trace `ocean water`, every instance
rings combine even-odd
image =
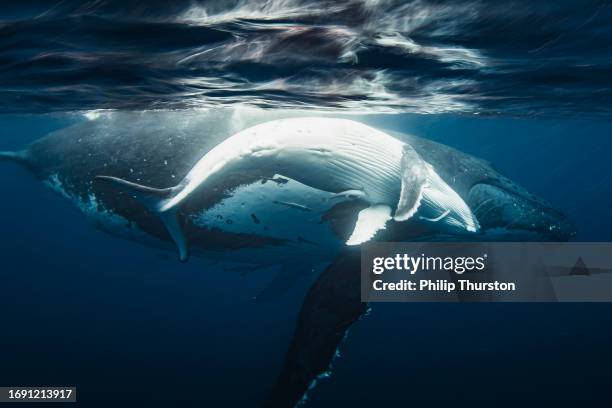
[[[274,276],[269,269],[243,275],[195,258],[183,265],[171,254],[112,237],[93,228],[78,210],[18,166],[3,162],[0,179],[4,187],[0,209],[2,216],[2,284],[0,288],[0,307],[5,328],[0,339],[2,366],[0,384],[78,384],[79,399],[89,406],[107,406],[119,401],[138,406],[196,405],[228,407],[254,406],[262,400],[278,373],[294,327],[296,315],[313,276],[307,277],[282,297],[270,303],[254,304],[251,300]],[[370,315],[354,325],[330,376],[308,395],[312,406],[406,406],[452,406],[458,401],[475,406],[558,403],[592,403],[610,400],[607,388],[612,308],[605,304],[376,304]],[[565,212],[578,226],[577,240],[610,240],[609,199],[612,195],[608,162],[610,123],[602,121],[519,119],[407,115],[363,117],[371,124],[382,123],[441,141],[493,161],[500,169]],[[73,115],[2,115],[3,148],[14,148],[81,119]]]
[[[376,127],[401,131],[436,140],[492,162],[501,171],[559,209],[577,225],[577,241],[610,241],[612,236],[610,153],[612,149],[611,94],[610,3],[603,1],[526,2],[364,1],[333,2],[280,0],[260,3],[242,1],[176,2],[24,2],[0,4],[0,150],[16,150],[54,131],[114,110],[174,110],[178,121],[182,111],[240,104],[268,108],[293,108],[302,111],[347,114]],[[173,255],[96,231],[76,208],[16,164],[1,162],[0,167],[0,221],[0,315],[3,327],[0,339],[0,385],[76,385],[82,406],[176,406],[251,407],[263,400],[279,373],[304,295],[317,276],[307,276],[275,302],[253,304],[252,299],[275,275],[270,268],[244,274],[197,257],[182,265]],[[612,307],[607,304],[456,304],[376,304],[369,315],[354,325],[329,378],[321,381],[308,398],[309,406],[455,407],[524,406],[608,406],[612,400],[608,389],[612,331]]]

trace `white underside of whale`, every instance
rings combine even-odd
[[[338,247],[341,243],[326,222],[322,222],[322,217],[331,207],[349,198],[337,197],[331,193],[309,187],[294,180],[275,177],[283,182],[268,181],[264,183],[258,182],[237,187],[229,196],[212,207],[192,216],[192,221],[195,225],[205,228],[217,229],[225,232],[260,236],[292,242],[310,242],[321,247]]]
[[[240,173],[264,174],[272,172],[286,177],[320,192],[341,195],[345,192],[355,194],[371,205],[358,215],[354,230],[346,244],[357,245],[372,239],[391,220],[402,222],[417,216],[451,230],[469,232],[478,231],[478,223],[468,206],[452,188],[441,179],[433,167],[422,159],[409,145],[381,131],[352,120],[325,118],[294,118],[271,121],[244,130],[230,137],[215,147],[202,157],[177,186],[161,190],[110,177],[102,177],[118,184],[131,191],[152,211],[160,216],[178,247],[181,259],[187,258],[187,244],[177,221],[176,210],[197,190],[205,190],[207,185]],[[226,186],[231,190],[240,186]],[[244,208],[245,213],[251,213],[249,208]]]

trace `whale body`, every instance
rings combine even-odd
[[[75,204],[100,229],[122,237],[166,248],[173,241],[155,212],[145,210],[141,202],[110,183],[96,181],[97,176],[111,177],[162,190],[176,186],[213,150],[242,131],[268,122],[265,115],[251,121],[239,120],[231,113],[212,111],[192,113],[188,112],[113,113],[54,132],[18,152],[0,152],[0,160],[18,163],[33,172],[39,179]],[[244,251],[249,249],[299,246],[303,244],[299,237],[314,240],[321,235],[327,244],[343,246],[352,234],[360,211],[381,200],[373,199],[367,202],[359,190],[367,183],[347,184],[326,192],[295,180],[311,176],[300,171],[292,179],[274,175],[276,169],[241,160],[255,165],[248,171],[225,171],[225,177],[184,194],[188,197],[175,206],[182,233],[197,255],[214,256],[208,250]],[[436,221],[447,209],[443,207],[436,212],[425,213],[429,206],[421,200],[420,213],[401,221],[391,220],[374,238],[386,240],[458,239],[463,240],[565,240],[574,233],[574,225],[548,203],[501,174],[487,162],[438,143],[411,135],[386,132],[400,150],[392,152],[397,173],[387,174],[393,186],[388,205],[396,213],[403,180],[405,185],[424,186],[417,170],[401,172],[401,163],[406,151],[415,153],[422,161],[412,160],[403,166],[417,162],[417,167],[429,166],[443,182],[468,207],[478,231],[467,234],[468,228],[443,228],[454,218],[447,215]],[[314,229],[302,228],[301,234],[291,234],[287,225],[295,222],[307,222]],[[288,216],[277,225],[273,213],[280,212]],[[370,127],[364,126],[372,134],[389,136]],[[327,174],[324,163],[320,172],[309,173]],[[341,195],[335,190],[348,189]],[[368,154],[366,163],[374,158]],[[415,208],[414,204],[402,208]]]
[[[98,180],[110,181],[132,193],[152,211],[160,216],[178,247],[181,260],[187,260],[187,243],[178,221],[176,210],[198,189],[213,189],[220,186],[229,191],[252,180],[258,180],[277,175],[294,180],[318,190],[337,194],[353,195],[370,205],[359,212],[354,231],[347,241],[347,245],[357,245],[369,240],[380,230],[384,228],[392,213],[394,221],[406,221],[419,211],[423,219],[432,221],[443,228],[471,232],[478,231],[478,223],[466,203],[411,146],[383,132],[355,121],[345,119],[307,117],[280,119],[250,127],[228,138],[213,148],[202,157],[177,185],[167,188],[154,188],[111,176],[97,176]]]
[[[331,129],[325,138],[304,134],[309,123],[297,119],[270,122],[266,115],[242,120],[232,113],[214,111],[191,113],[186,112],[112,113],[56,131],[18,152],[0,152],[0,160],[19,164],[76,205],[96,227],[118,236],[172,251],[176,241],[160,218],[159,210],[172,215],[183,240],[189,243],[192,255],[240,263],[251,269],[280,264],[277,278],[271,283],[270,296],[285,289],[300,274],[309,272],[316,263],[325,267],[309,291],[303,303],[283,368],[264,405],[268,407],[293,407],[320,376],[326,373],[350,325],[364,315],[368,306],[360,301],[359,251],[348,244],[364,210],[386,206],[378,226],[371,239],[394,241],[425,240],[528,240],[565,241],[576,232],[571,222],[551,205],[496,171],[489,163],[442,144],[414,136],[380,131],[353,121],[331,120],[338,126],[367,133],[363,139],[344,141],[347,151],[370,134],[376,139],[350,155],[338,155],[346,161],[319,160],[322,144],[337,144],[346,139],[333,140],[337,131],[326,119],[324,128]],[[274,143],[279,143],[293,130],[311,147],[319,140],[314,156],[295,159],[295,147],[274,148],[277,154],[291,153],[289,160],[253,159],[253,148],[275,133]],[[212,151],[234,138],[265,130],[261,138],[254,138],[245,157],[233,148],[214,161]],[[224,163],[214,178],[205,167],[212,163]],[[268,132],[270,125],[288,127],[289,132]],[[358,162],[357,172],[346,166]],[[330,173],[330,167],[347,170]],[[231,164],[223,160],[236,158]]]

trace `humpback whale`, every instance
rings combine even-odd
[[[316,189],[337,194],[353,194],[370,205],[359,212],[355,228],[346,242],[349,246],[360,244],[372,238],[378,230],[384,229],[392,214],[395,221],[406,221],[420,210],[422,218],[449,227],[475,233],[478,229],[478,223],[465,202],[461,198],[411,146],[385,133],[355,121],[345,119],[306,117],[274,120],[248,128],[226,139],[204,155],[177,185],[166,188],[154,188],[111,176],[96,176],[100,180],[110,181],[129,191],[153,212],[160,216],[177,246],[181,260],[187,259],[187,244],[178,222],[176,211],[197,189],[213,189],[221,184],[227,191],[245,183],[245,179],[259,179],[276,174],[295,180]],[[228,179],[234,180],[230,185]]]
[[[380,131],[356,122],[337,119],[316,119],[316,128],[303,118],[270,122],[267,117],[238,121],[234,115],[212,111],[192,113],[183,112],[111,113],[52,133],[17,152],[0,152],[0,160],[22,165],[47,185],[75,204],[97,228],[121,237],[172,251],[184,241],[182,258],[186,258],[187,242],[192,255],[240,263],[253,269],[278,264],[279,274],[264,297],[270,297],[317,263],[325,266],[305,297],[280,375],[262,405],[269,407],[290,407],[299,402],[317,379],[326,373],[349,327],[367,312],[367,305],[360,301],[359,245],[346,245],[363,239],[402,240],[529,240],[564,241],[576,232],[571,222],[551,205],[495,170],[488,162],[430,140],[404,134]],[[163,221],[160,213],[172,215],[173,219]],[[298,144],[302,140],[315,148]],[[305,263],[303,268],[289,267]]]

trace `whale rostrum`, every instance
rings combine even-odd
[[[155,188],[107,175],[98,175],[96,179],[112,183],[129,192],[151,211],[160,217],[177,247],[180,259],[184,262],[188,256],[187,242],[177,217],[178,208],[197,190],[205,191],[219,186],[231,190],[242,182],[236,175],[247,173],[252,177],[262,178],[269,174],[290,178],[313,188],[336,194],[358,194],[369,206],[359,212],[355,228],[346,245],[357,245],[369,240],[392,219],[399,222],[408,220],[419,212],[425,220],[435,220],[444,228],[473,233],[479,230],[478,222],[465,202],[411,146],[381,131],[352,120],[310,117],[281,119],[259,124],[239,132],[220,143],[202,157],[179,183],[169,188]],[[228,185],[227,180],[234,180],[233,185]]]

